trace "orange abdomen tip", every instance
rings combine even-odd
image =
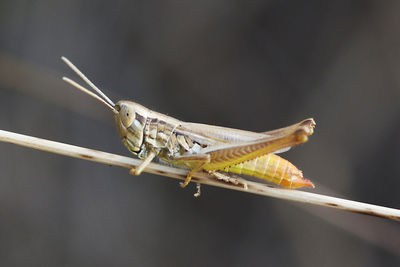
[[[288,188],[295,189],[295,188],[308,187],[315,188],[314,184],[309,180],[303,177],[297,176],[298,175],[293,175],[291,178],[287,179],[283,179],[280,184],[281,185]]]

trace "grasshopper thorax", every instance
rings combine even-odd
[[[141,105],[131,101],[127,101],[123,100],[116,103],[115,109],[119,112],[114,114],[115,121],[117,128],[119,134],[122,141],[127,148],[132,152],[136,154],[140,152],[144,139],[144,130],[149,111],[148,109]]]

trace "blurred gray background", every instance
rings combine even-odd
[[[68,57],[114,100],[128,99],[183,120],[257,131],[264,131],[289,125],[311,116],[317,121],[316,131],[308,143],[283,155],[300,168],[317,186],[312,191],[391,207],[400,208],[400,1],[229,1],[225,0],[187,1],[40,1],[2,0],[0,6],[0,129],[125,155],[130,155],[120,141],[110,112],[101,104],[64,83],[60,78],[64,75],[79,80],[60,59],[62,55]],[[400,224],[386,220],[329,209],[296,204],[286,201],[204,186],[200,199],[193,198],[194,184],[182,191],[176,180],[145,174],[138,177],[130,176],[127,170],[2,143],[0,147],[0,266],[319,266],[400,266]]]

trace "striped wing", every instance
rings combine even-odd
[[[213,146],[203,149],[198,153],[210,155],[210,162],[203,167],[206,170],[218,170],[234,164],[250,160],[269,153],[298,145],[307,141],[309,136],[313,133],[315,123],[313,119],[308,119],[294,125],[274,131],[266,137],[245,142],[239,143],[230,143]]]

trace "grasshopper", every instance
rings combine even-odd
[[[63,80],[103,103],[113,112],[116,125],[120,138],[129,151],[138,156],[143,161],[135,168],[130,170],[130,174],[139,175],[157,155],[161,160],[189,169],[187,176],[181,187],[187,186],[196,172],[205,171],[219,179],[237,184],[241,182],[245,188],[246,183],[233,177],[230,173],[250,175],[288,188],[314,187],[313,183],[303,177],[302,172],[287,160],[275,154],[284,152],[295,146],[306,142],[313,131],[316,124],[312,118],[306,119],[296,124],[280,129],[260,133],[197,123],[184,122],[169,116],[151,110],[135,102],[124,100],[119,101],[115,104],[99,89],[73,64],[67,58],[62,57],[63,61],[87,83],[98,95],[64,76]],[[199,195],[200,189],[198,184],[198,192],[194,196]]]

